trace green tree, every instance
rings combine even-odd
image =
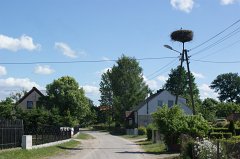
[[[137,105],[147,97],[148,91],[148,87],[143,80],[142,69],[139,65],[135,58],[128,57],[124,55],[122,57],[118,59],[117,64],[113,66],[112,71],[109,75],[111,83],[113,95],[113,108],[115,113],[116,121],[120,123],[124,123],[125,113],[125,111],[129,111],[130,110],[135,106]]]
[[[15,109],[14,104],[14,100],[13,102],[12,98],[8,97],[6,99],[1,101],[0,104],[0,117],[7,119],[13,119],[14,117],[14,107]]]
[[[227,117],[229,115],[233,113],[240,113],[240,106],[238,104],[230,102],[226,103],[221,102],[221,104],[220,102],[217,106],[216,116],[219,117]]]
[[[66,117],[67,121],[71,120],[73,121],[68,123],[71,125],[77,120],[79,122],[84,119],[89,111],[90,111],[88,99],[85,96],[84,90],[81,88],[79,88],[79,85],[74,78],[68,76],[64,76],[54,81],[46,86],[47,97],[42,98],[40,103],[44,104],[45,107],[51,110],[53,108],[57,108],[59,111],[59,115],[65,117]]]
[[[189,86],[187,73],[184,67],[180,68],[182,67],[178,66],[176,69],[172,69],[169,75],[169,77],[164,86],[164,90],[165,89],[171,92],[172,94],[181,96],[187,99],[187,104],[192,108],[191,104],[190,91]],[[191,73],[192,84],[193,96],[196,107],[196,110],[198,110],[201,102],[200,99],[199,90],[195,81],[194,75]],[[179,82],[179,74],[181,68],[181,82],[180,84]]]
[[[106,110],[106,114],[103,114],[103,118],[105,118],[101,120],[103,121],[107,121],[109,125],[111,124],[113,117],[113,110],[112,112],[113,104],[113,93],[110,78],[111,71],[109,70],[107,70],[107,72],[102,74],[101,79],[100,86],[99,90],[101,94],[100,99],[100,106],[105,106],[109,108],[109,109]]]
[[[240,103],[240,78],[237,73],[224,73],[226,74],[221,74],[217,76],[215,80],[212,82],[210,87],[216,91],[219,95],[218,99],[222,102],[226,101],[227,102],[235,102]]]
[[[216,113],[217,109],[218,101],[217,101],[214,99],[210,98],[206,98],[202,103],[202,104],[200,108],[200,112],[206,120],[210,121],[214,121],[214,120],[216,117]]]

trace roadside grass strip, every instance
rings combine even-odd
[[[69,149],[74,148],[80,143],[79,141],[71,140],[71,141],[64,143],[53,146],[42,148],[35,149],[29,150],[24,150],[22,149],[14,150],[5,151],[1,152],[0,150],[0,159],[38,159],[52,156],[57,155],[64,152],[65,154],[68,148]]]
[[[146,153],[155,154],[161,154],[166,153],[166,147],[164,143],[153,143],[150,141],[144,140],[142,141],[137,141],[136,143],[141,146],[141,147]]]
[[[94,137],[88,134],[84,133],[79,133],[81,134],[77,135],[75,139],[79,139],[83,140],[94,139]]]

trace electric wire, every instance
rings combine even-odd
[[[240,19],[238,20],[223,30],[217,34],[207,40],[200,44],[194,47],[189,50],[190,51],[194,50],[198,48],[212,40],[226,31],[235,25],[240,22]]]

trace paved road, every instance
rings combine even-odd
[[[144,154],[143,150],[141,150],[139,146],[132,142],[122,138],[121,137],[113,136],[107,133],[101,132],[90,132],[86,132],[96,138],[94,139],[82,141],[80,142],[82,143],[79,147],[69,150],[69,153],[58,156],[56,156],[50,159],[153,159],[157,158],[154,154],[154,156],[148,154]]]

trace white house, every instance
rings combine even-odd
[[[151,123],[151,114],[157,110],[157,108],[161,107],[165,104],[166,105],[168,105],[168,107],[172,107],[175,104],[176,96],[175,96],[168,91],[166,90],[160,90],[156,93],[154,94],[149,97],[144,101],[141,103],[131,111],[126,112],[126,119],[128,120],[128,124],[133,127],[146,126],[150,123]],[[183,109],[186,114],[192,114],[192,110],[186,105],[186,99],[181,97],[179,97],[178,100],[178,105]]]
[[[35,107],[36,107],[38,101],[40,97],[44,96],[42,92],[40,91],[35,87],[33,87],[30,91],[23,96],[17,103],[17,107],[18,106],[21,108],[25,110],[27,109],[31,109]]]

